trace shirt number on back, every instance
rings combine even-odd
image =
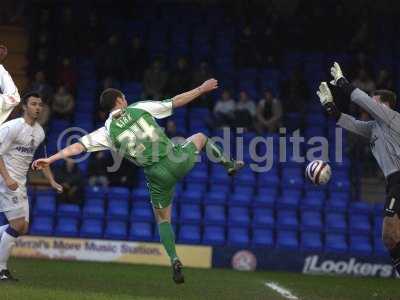
[[[137,141],[148,139],[152,142],[158,141],[158,135],[154,126],[150,125],[142,116],[131,126],[126,130],[121,133],[117,138],[118,141],[121,145],[122,150],[124,151],[126,150],[130,155],[134,157],[141,153],[146,149],[143,143],[137,144]]]

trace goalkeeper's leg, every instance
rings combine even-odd
[[[205,148],[209,155],[211,153],[216,158],[217,162],[221,164],[227,171],[229,175],[234,175],[239,170],[244,167],[244,161],[237,161],[232,159],[228,156],[224,154],[223,150],[213,141],[203,133],[197,133],[187,138],[187,141],[193,142],[198,150],[200,151]]]

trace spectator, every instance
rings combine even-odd
[[[100,79],[110,76],[120,79],[122,78],[124,68],[125,64],[125,57],[123,49],[120,44],[118,34],[112,34],[108,39],[106,44],[99,48],[96,54],[96,63],[97,73]]]
[[[236,127],[242,127],[247,129],[250,130],[253,128],[256,114],[256,106],[253,100],[249,98],[249,97],[246,91],[241,91],[239,95],[239,100],[236,105],[235,110]]]
[[[134,37],[132,40],[127,53],[127,65],[128,69],[127,72],[127,76],[130,80],[139,81],[143,80],[144,72],[145,68],[148,62],[147,53],[147,49],[143,45],[141,39],[138,37]]]
[[[43,102],[43,106],[42,111],[37,121],[45,130],[46,131],[48,123],[49,120],[51,115],[51,111],[49,105],[45,102]]]
[[[100,151],[95,153],[91,157],[89,162],[88,171],[89,180],[88,182],[90,186],[95,186],[100,185],[104,187],[106,187],[109,185],[109,181],[107,177],[107,169],[108,161],[106,155],[104,151]]]
[[[172,72],[169,77],[168,88],[170,96],[171,95],[175,95],[184,91],[186,91],[190,89],[191,83],[190,81],[191,77],[191,72],[189,68],[187,60],[183,57],[182,57],[178,59],[178,60],[176,68]]]
[[[35,78],[31,86],[31,90],[33,90],[39,93],[44,101],[48,103],[51,98],[52,94],[53,91],[51,87],[48,83],[45,75],[43,71],[39,71],[35,73]]]
[[[287,111],[292,112],[303,112],[305,108],[307,99],[309,95],[309,92],[307,87],[307,83],[302,74],[301,70],[298,66],[292,73],[290,78],[283,83],[281,89],[281,96],[284,102],[284,106]]]
[[[58,195],[58,200],[64,202],[70,203],[81,204],[83,200],[84,177],[78,167],[75,163],[73,159],[66,159],[60,167],[55,170],[55,175],[56,181],[60,183],[63,186],[64,190],[62,194]]]
[[[381,89],[394,90],[394,85],[393,78],[389,71],[386,69],[381,69],[378,74],[378,75],[376,83],[376,89]]]
[[[374,81],[371,78],[368,72],[364,69],[360,69],[358,73],[358,76],[353,80],[352,84],[356,87],[368,93],[369,93],[376,89]]]
[[[145,71],[144,80],[144,98],[150,98],[154,100],[159,100],[162,96],[166,86],[167,80],[167,72],[162,69],[161,62],[159,59],[156,59],[149,68]]]
[[[64,57],[57,73],[57,82],[65,86],[68,91],[74,94],[76,90],[77,80],[77,74],[74,68],[71,63],[71,59],[67,57]]]
[[[120,165],[119,169],[115,172],[108,172],[107,175],[111,186],[118,186],[133,187],[135,182],[136,182],[136,177],[137,169],[135,165],[129,161],[127,159],[123,158]],[[111,161],[108,165],[110,166],[112,165]]]
[[[178,130],[176,124],[173,120],[169,119],[166,123],[166,127],[165,131],[166,135],[170,138],[180,137],[184,137],[185,135],[183,132],[179,131]]]
[[[277,131],[281,124],[282,112],[282,107],[281,103],[278,99],[273,96],[272,91],[267,90],[264,92],[264,96],[259,102],[257,108],[257,119],[256,128],[259,133],[266,132],[272,133]]]
[[[253,34],[252,28],[248,25],[243,28],[243,29],[238,42],[236,50],[236,65],[240,68],[255,67],[258,55],[256,48],[256,40]]]
[[[73,113],[74,106],[75,102],[73,96],[66,90],[65,86],[61,85],[60,85],[57,91],[57,92],[54,96],[52,107],[53,112],[56,117],[66,119],[70,119]]]
[[[215,123],[214,125],[218,127],[227,126],[233,126],[235,121],[235,102],[232,98],[230,93],[227,89],[222,92],[221,98],[216,103],[213,110]]]
[[[195,71],[194,71],[192,83],[192,86],[198,86],[208,79],[212,78],[213,76],[208,63],[209,62],[203,61],[201,63],[200,61],[199,68]]]

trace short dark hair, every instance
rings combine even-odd
[[[108,88],[102,92],[100,96],[100,105],[104,111],[108,112],[112,110],[115,106],[117,98],[123,98],[124,96],[122,92],[120,90],[112,88]]]
[[[375,96],[380,96],[380,98],[381,102],[385,102],[388,103],[390,108],[395,109],[397,97],[395,93],[389,90],[381,89],[383,90],[376,90],[372,92],[372,95]]]
[[[23,95],[21,99],[21,101],[23,105],[27,105],[28,101],[30,97],[40,98],[40,99],[42,98],[40,93],[36,91],[30,91],[32,92],[28,92],[24,94]]]

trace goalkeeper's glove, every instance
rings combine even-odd
[[[334,117],[338,120],[340,117],[341,113],[337,108],[334,102],[333,101],[333,97],[331,92],[326,82],[321,82],[319,89],[317,92],[317,94],[319,98],[322,105],[329,115]]]
[[[348,82],[348,81],[344,76],[340,66],[337,62],[334,62],[333,66],[331,67],[330,72],[333,78],[333,79],[330,83],[335,86],[341,88],[344,93],[349,97],[355,88],[352,84]]]

